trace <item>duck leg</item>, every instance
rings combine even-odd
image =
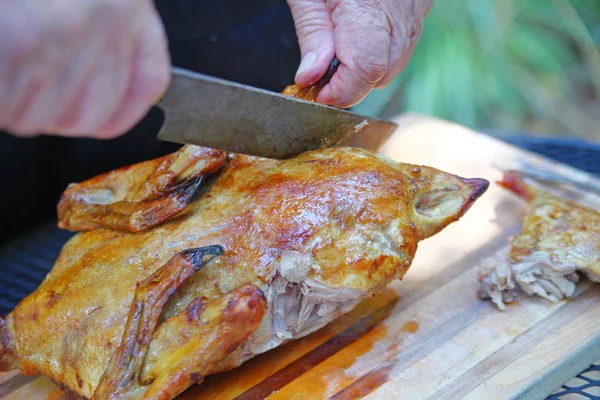
[[[223,249],[219,246],[209,246],[201,248],[186,250],[176,255],[168,262],[149,277],[137,285],[120,346],[112,356],[95,392],[93,398],[98,399],[118,398],[133,395],[133,391],[139,387],[139,374],[143,365],[144,358],[157,325],[164,306],[172,294],[191,276],[203,266],[207,264],[215,257],[223,254]]]
[[[260,289],[253,285],[244,285],[207,304],[199,298],[194,299],[184,312],[165,321],[159,328],[149,347],[141,377],[141,382],[150,384],[148,391],[144,394],[143,399],[172,399],[192,385],[202,381],[207,372],[241,345],[258,327],[262,319],[266,306],[266,301]]]
[[[75,231],[92,230],[101,228],[134,232],[142,231],[157,225],[182,212],[189,203],[204,177],[218,171],[225,164],[225,156],[222,151],[194,146],[183,146],[179,151],[160,158],[121,168],[68,187],[62,196],[58,206],[59,228]]]
[[[208,246],[181,252],[139,285],[135,292],[120,346],[113,355],[93,395],[92,399],[149,398],[156,399],[171,398],[202,379],[206,370],[232,352],[256,330],[262,319],[265,307],[265,300],[261,291],[253,285],[245,285],[209,303],[199,298],[192,301],[184,311],[166,320],[159,326],[158,322],[164,306],[173,293],[191,276],[204,265],[208,264],[213,258],[223,254],[221,246]]]

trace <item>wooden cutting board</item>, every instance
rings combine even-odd
[[[479,265],[486,260],[502,258],[507,250],[509,237],[518,231],[526,209],[524,203],[492,183],[488,191],[461,220],[434,237],[421,243],[414,263],[402,282],[396,282],[376,296],[361,303],[356,309],[315,333],[257,357],[235,370],[211,377],[181,395],[181,399],[318,399],[322,398],[351,399],[364,397],[368,399],[472,399],[543,398],[600,357],[600,286],[582,280],[573,299],[553,304],[537,298],[521,298],[503,312],[477,297]],[[400,128],[379,147],[381,152],[396,160],[431,166],[466,177],[482,177],[494,182],[500,178],[501,172],[493,167],[495,161],[513,162],[522,159],[547,170],[581,180],[594,181],[586,174],[519,150],[501,142],[450,123],[419,117],[405,117],[398,120]],[[48,379],[41,377],[24,377],[15,372],[0,374],[0,396],[9,399],[57,399],[65,396]],[[574,195],[583,203],[600,209],[600,196],[579,192]]]

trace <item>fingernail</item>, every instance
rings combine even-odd
[[[297,76],[307,69],[311,67],[314,63],[315,62],[317,57],[316,53],[312,52],[308,52],[302,59],[298,69],[296,75]]]

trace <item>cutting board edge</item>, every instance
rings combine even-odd
[[[582,346],[576,351],[570,354],[559,364],[540,377],[521,392],[515,394],[511,399],[526,400],[537,400],[541,398],[545,398],[566,383],[570,378],[565,379],[565,376],[570,377],[575,377],[591,365],[600,358],[600,332],[594,338]]]

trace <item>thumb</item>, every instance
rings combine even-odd
[[[329,65],[335,54],[334,47],[333,25],[331,20],[329,11],[325,0],[288,0],[294,21],[295,25],[301,52],[302,60],[297,72],[295,79],[296,84],[301,87],[306,87],[312,85],[324,75]]]

